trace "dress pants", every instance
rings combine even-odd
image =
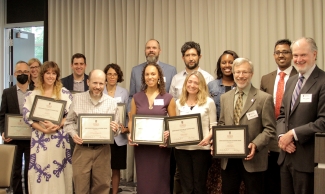
[[[281,183],[280,178],[280,167],[277,163],[279,152],[275,152],[271,151],[269,152],[268,161],[268,168],[265,173],[265,194],[279,194],[281,193],[280,184]]]
[[[208,172],[211,164],[212,158],[210,154],[210,150],[189,150],[175,149],[175,155],[177,166],[179,170],[180,174],[181,185],[183,194],[193,194],[191,193],[200,194],[206,194],[207,192],[206,184]]]
[[[314,173],[300,172],[294,169],[291,161],[291,157],[286,156],[285,160],[284,161],[280,167],[281,183],[281,193],[284,194],[313,194],[314,192]]]
[[[243,179],[245,185],[245,189],[247,194],[263,194],[264,192],[264,171],[262,172],[253,172],[251,173],[246,171],[243,165],[243,163],[242,159],[228,159],[228,161],[227,166],[225,170],[221,170],[222,180],[222,193],[225,194],[235,194],[239,193],[239,190],[241,182]]]
[[[76,145],[72,158],[73,178],[75,193],[78,194],[98,194],[102,193],[104,194],[108,194],[110,189],[111,173],[110,156],[111,158],[110,148],[110,144],[104,145],[92,145],[88,146],[86,143],[82,145]]]

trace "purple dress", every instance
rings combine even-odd
[[[166,194],[170,193],[170,156],[171,152],[170,148],[162,148],[157,145],[140,145],[135,147],[134,151],[135,153],[136,168],[137,178],[137,193],[144,194]],[[158,115],[167,116],[167,109],[172,97],[170,94],[166,93],[163,95],[159,95],[154,99],[163,99],[165,105],[154,105],[153,109],[149,109],[149,104],[148,99],[145,93],[142,91],[134,94],[134,99],[136,106],[136,114],[149,115]]]

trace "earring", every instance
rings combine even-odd
[[[160,83],[160,79],[158,79],[158,86]]]

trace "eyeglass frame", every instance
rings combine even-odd
[[[18,75],[27,74],[28,74],[31,72],[27,70],[22,71],[20,70],[14,72]]]
[[[246,76],[251,73],[253,72],[250,71],[234,71],[233,73],[237,75],[243,74],[242,75]]]
[[[114,73],[114,74],[109,73],[105,74],[110,77],[118,77],[118,74]]]
[[[292,53],[291,51],[281,51],[283,52],[279,51],[275,51],[274,53],[275,55],[280,56],[281,54],[285,56],[286,56]]]
[[[36,66],[30,67],[31,70],[38,68],[40,68],[40,65]]]

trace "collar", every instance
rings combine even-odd
[[[299,78],[302,74],[303,75],[305,80],[307,80],[308,79],[315,68],[316,66],[316,64],[314,64],[310,69],[305,72],[307,73],[301,74],[299,71]]]
[[[282,72],[286,73],[286,75],[290,76],[291,72],[293,68],[293,66],[291,66],[289,67],[283,71],[281,71],[278,67],[277,70],[277,74],[278,76],[280,72]]]
[[[187,69],[184,69],[182,74],[183,76],[187,76],[188,74],[186,70]],[[203,70],[199,67],[196,71],[200,71],[198,72],[203,73],[201,71]]]
[[[249,95],[248,94],[251,88],[251,83],[245,88],[243,89],[245,90],[242,90],[245,95]],[[236,88],[235,95],[240,91],[238,90],[240,89]]]

